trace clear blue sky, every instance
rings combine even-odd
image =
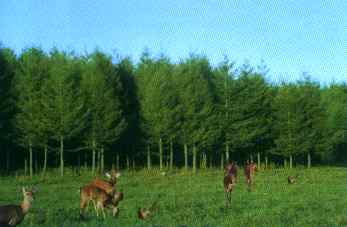
[[[73,49],[80,53],[92,51],[96,47],[111,54],[115,51],[123,56],[129,55],[136,61],[146,46],[155,56],[162,52],[175,61],[186,57],[192,52],[206,55],[213,64],[220,62],[224,54],[241,65],[247,58],[252,65],[258,65],[262,59],[270,69],[269,76],[274,81],[281,79],[295,80],[304,72],[308,72],[317,80],[323,83],[334,81],[347,81],[347,0],[257,0],[174,0],[108,0],[89,1],[75,0],[19,0],[0,0],[0,41],[5,46],[12,48],[18,53],[24,48],[32,45],[39,46],[47,50],[55,46],[62,49]]]

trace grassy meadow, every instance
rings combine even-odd
[[[29,185],[37,185],[40,191],[36,193],[32,207],[21,226],[34,227],[43,227],[106,226],[232,226],[347,226],[347,169],[338,167],[315,167],[310,169],[299,168],[293,169],[283,169],[261,170],[255,174],[253,191],[248,192],[242,171],[240,169],[238,182],[232,193],[232,203],[231,207],[226,207],[222,182],[223,173],[220,169],[200,170],[194,175],[189,172],[179,170],[167,173],[165,177],[158,171],[124,171],[117,184],[117,188],[125,193],[124,200],[119,204],[120,212],[118,217],[113,217],[109,214],[106,219],[96,216],[92,208],[88,211],[86,220],[79,220],[79,187],[90,181],[93,177],[83,172],[80,176],[69,171],[63,179],[53,172],[48,173],[46,177],[36,176],[31,179],[22,176],[0,177],[0,204],[18,203],[23,199],[19,187]],[[143,221],[136,218],[137,207],[150,207],[155,200],[159,200],[159,208],[150,219]],[[289,174],[299,174],[296,184],[287,185],[287,178]]]

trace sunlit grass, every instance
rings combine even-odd
[[[347,226],[347,168],[340,168],[316,167],[309,170],[305,169],[276,169],[256,172],[255,183],[252,191],[248,193],[243,175],[241,170],[238,183],[232,194],[232,204],[228,209],[225,205],[225,200],[222,183],[223,173],[219,170],[199,170],[196,175],[182,171],[168,172],[166,176],[161,175],[159,171],[136,171],[122,172],[117,188],[125,193],[125,198],[120,204],[120,216],[116,218],[109,216],[104,220],[98,217],[90,210],[86,220],[79,220],[79,187],[91,180],[92,176],[83,173],[79,176],[73,176],[72,172],[63,178],[59,177],[52,173],[48,173],[47,177],[36,176],[31,180],[24,177],[1,177],[0,198],[0,203],[18,203],[21,199],[20,187],[24,185],[31,185],[36,184],[40,190],[36,195],[32,208],[21,226],[70,226],[211,226]],[[138,207],[149,207],[155,200],[159,200],[159,209],[151,219],[144,221],[136,219],[136,211]],[[297,181],[294,185],[287,185],[287,178],[289,174],[299,174]]]

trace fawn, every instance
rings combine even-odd
[[[227,164],[225,168],[224,169],[224,177],[223,181],[224,185],[224,189],[226,198],[227,205],[229,201],[230,204],[231,202],[231,194],[233,187],[236,182],[237,172],[237,166],[235,162],[230,162],[232,163]]]
[[[294,176],[290,175],[289,177],[288,175],[287,181],[288,179],[288,184],[294,184],[298,176],[299,175]]]
[[[89,202],[93,202],[94,208],[96,212],[97,216],[99,216],[99,210],[101,210],[102,214],[105,219],[105,215],[104,208],[110,206],[112,207],[112,215],[114,216],[120,211],[117,207],[118,203],[122,200],[124,196],[122,192],[114,192],[110,194],[94,185],[87,185],[80,188],[80,217],[83,217],[83,212],[86,206]]]
[[[31,206],[31,204],[33,200],[33,195],[36,191],[36,189],[31,189],[30,191],[26,191],[26,190],[23,186],[22,191],[24,199],[20,205],[6,205],[0,206],[0,225],[5,226],[16,226],[22,222],[25,216],[28,212]]]
[[[244,170],[246,178],[246,182],[248,186],[248,190],[250,191],[251,190],[251,186],[253,182],[253,177],[254,173],[257,169],[256,163],[255,165],[252,160],[250,163],[247,159],[246,165]]]
[[[138,208],[137,214],[138,218],[144,220],[148,218],[152,215],[154,210],[157,208],[158,208],[158,201],[155,201],[150,208],[146,209],[142,208]]]

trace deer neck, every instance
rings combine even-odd
[[[28,199],[24,199],[22,203],[21,202],[21,207],[23,214],[26,214],[30,208],[31,204],[29,200]]]

